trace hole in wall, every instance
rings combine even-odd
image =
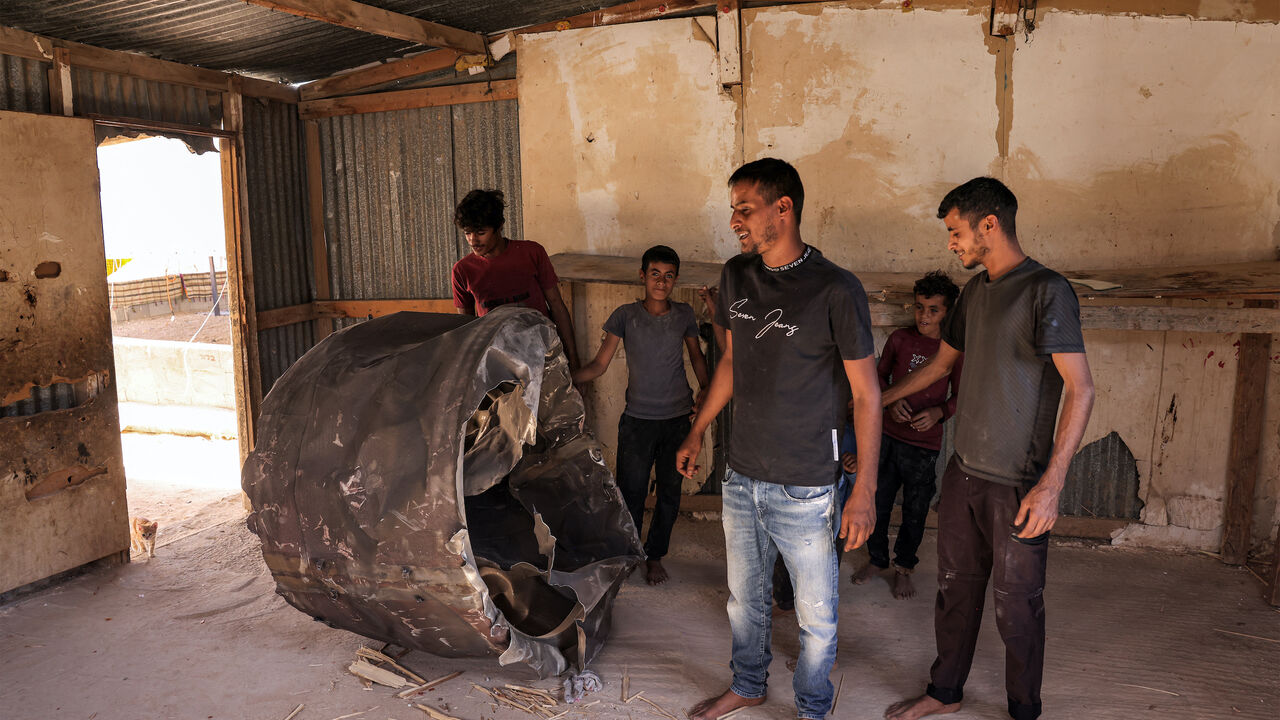
[[[60,263],[53,261],[46,261],[38,264],[35,269],[35,276],[39,279],[46,279],[55,278],[59,276],[61,272],[61,268]]]
[[[30,385],[27,398],[15,399],[11,396],[3,398],[12,402],[0,407],[0,418],[27,417],[42,413],[79,407],[86,404],[96,397],[109,381],[109,375],[106,371],[93,374],[81,380],[69,383],[61,382],[44,386]]]

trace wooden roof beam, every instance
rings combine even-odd
[[[369,33],[435,47],[482,54],[487,50],[486,40],[482,35],[348,0],[240,0],[243,2]]]
[[[299,89],[302,100],[312,100],[356,93],[396,81],[451,67],[463,53],[453,49],[440,49],[372,66],[349,71],[302,85]],[[705,9],[716,6],[715,0],[634,0],[628,2],[564,19],[512,30],[516,35],[566,29],[604,26],[649,20],[667,16],[673,13]],[[490,41],[495,41],[507,33],[491,36]]]

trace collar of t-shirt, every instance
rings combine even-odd
[[[773,267],[766,264],[761,256],[761,265],[767,271],[773,273],[779,273],[794,269],[806,261],[814,249],[806,244],[802,255],[794,261],[778,267]]]

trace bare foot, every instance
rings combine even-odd
[[[656,585],[664,583],[669,579],[669,575],[659,560],[646,560],[646,580],[649,585]]]
[[[739,695],[730,690],[726,690],[721,696],[704,699],[686,713],[691,720],[715,720],[723,715],[739,708],[756,706],[765,702],[766,697],[754,698],[746,698]]]
[[[923,695],[918,697],[901,701],[892,705],[886,709],[884,716],[887,720],[916,720],[921,717],[953,713],[961,709],[961,703],[945,704],[928,695]]]
[[[910,573],[896,572],[892,590],[893,597],[897,599],[907,599],[916,596],[916,590],[913,584]]]
[[[853,584],[858,585],[864,584],[880,573],[882,569],[868,562],[865,564],[850,577]]]

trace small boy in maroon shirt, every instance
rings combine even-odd
[[[916,553],[921,543],[926,519],[936,488],[936,461],[941,448],[944,422],[955,413],[962,362],[957,362],[951,374],[923,391],[896,402],[885,409],[879,463],[879,482],[876,495],[877,523],[867,542],[870,561],[853,575],[852,582],[861,585],[889,566],[888,525],[899,487],[903,492],[902,521],[894,548],[895,576],[892,589],[894,598],[903,599],[916,595],[911,575],[918,561]],[[945,274],[934,270],[915,283],[915,327],[896,330],[885,343],[877,367],[882,389],[897,382],[936,353],[939,347],[942,322],[959,295],[959,287]]]
[[[571,369],[578,368],[577,348],[571,318],[558,288],[558,278],[544,248],[535,241],[510,240],[503,235],[505,201],[502,191],[477,189],[469,192],[458,205],[455,212],[455,223],[463,232],[471,252],[454,264],[451,274],[452,292],[455,306],[459,313],[480,316],[504,304],[520,304],[538,310],[549,317],[555,324]]]

